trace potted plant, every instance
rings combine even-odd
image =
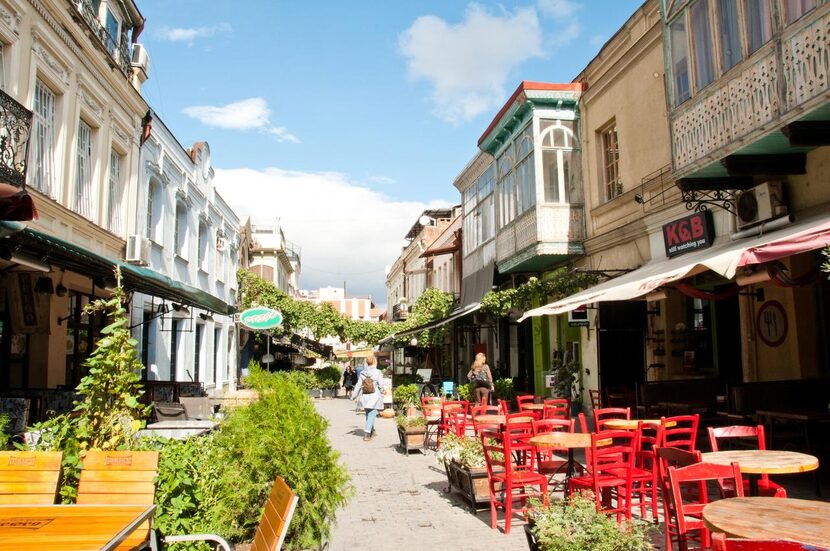
[[[553,392],[556,397],[570,399],[572,408],[571,415],[576,415],[581,411],[583,390],[582,386],[581,367],[579,363],[573,359],[571,355],[566,352],[561,350],[557,350],[553,354],[551,370],[555,378]]]
[[[398,412],[403,412],[408,417],[414,417],[419,415],[419,389],[417,384],[403,384],[395,387],[393,394],[393,401]]]
[[[601,549],[605,551],[646,551],[655,549],[652,543],[650,530],[645,522],[639,521],[618,524],[613,517],[597,511],[595,501],[589,492],[587,495],[575,494],[570,499],[551,503],[549,507],[544,507],[538,501],[532,502],[528,512],[528,524],[524,525],[531,551],[583,551],[589,549]]]
[[[437,452],[438,461],[443,463],[448,477],[449,487],[448,491],[457,490],[470,504],[474,513],[478,507],[488,505],[490,500],[488,476],[483,448],[480,438],[460,437],[451,433],[442,438],[441,446]]]
[[[473,386],[470,382],[457,387],[459,400],[464,400],[468,402],[472,402],[475,398],[473,395]]]
[[[422,416],[409,416],[402,414],[396,415],[397,428],[400,442],[400,446],[407,456],[411,450],[416,449],[424,450],[426,427],[426,419]]]
[[[494,380],[494,389],[496,398],[504,400],[510,404],[515,397],[515,390],[513,384],[513,380],[510,378],[503,378]]]
[[[316,371],[314,375],[317,388],[320,389],[320,396],[333,398],[340,382],[341,374],[339,369],[333,366],[328,366]]]

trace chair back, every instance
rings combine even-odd
[[[583,412],[579,412],[578,417],[579,429],[581,433],[589,434],[591,432],[589,428],[586,416]],[[585,457],[585,464],[587,468],[590,468],[592,461],[591,447],[584,449]]]
[[[714,452],[720,451],[720,442],[724,440],[730,440],[739,439],[743,440],[750,439],[755,439],[756,443],[756,449],[761,450],[766,450],[765,434],[763,425],[751,426],[733,425],[735,426],[717,427],[707,427],[708,435],[711,448]]]
[[[637,453],[637,466],[655,472],[657,468],[655,450],[662,445],[663,433],[662,425],[638,422],[638,431],[639,435]]]
[[[282,478],[278,476],[275,481],[265,506],[251,546],[251,551],[275,551],[281,549],[287,532],[290,521],[293,515],[299,498],[288,486]]]
[[[472,406],[470,409],[471,416],[473,421],[475,422],[476,417],[480,415],[501,415],[501,409],[499,406],[487,405],[481,405],[479,406]]]
[[[592,458],[591,463],[594,476],[610,473],[627,473],[622,477],[630,477],[634,464],[636,451],[637,431],[617,430],[609,430],[591,433],[592,440],[591,451]]]
[[[0,451],[0,504],[54,504],[57,492],[61,471],[62,452],[6,451]]]
[[[670,447],[674,447],[684,449],[688,451],[694,451],[696,447],[697,434],[699,421],[699,414],[668,417],[661,417],[661,424],[663,428],[663,445]]]
[[[506,400],[502,399],[498,399],[498,405],[501,411],[501,413],[505,415],[509,413],[509,406]]]
[[[213,413],[213,409],[209,397],[180,397],[179,400],[186,412],[187,418],[192,419],[208,419],[212,417]]]
[[[516,395],[516,401],[519,411],[522,411],[524,405],[531,404],[535,402],[535,395]]]
[[[727,538],[726,534],[722,533],[712,533],[712,551],[818,551],[823,548],[812,546],[789,540],[769,540],[734,538]]]
[[[672,535],[677,535],[677,520],[671,488],[668,477],[668,467],[681,468],[701,462],[701,453],[697,451],[690,452],[679,448],[667,447],[656,447],[655,452],[658,474],[658,480],[663,503],[664,516],[666,524],[665,538],[666,542],[666,549],[672,549]],[[706,491],[705,483],[701,482],[695,491],[702,492]]]
[[[545,419],[570,419],[571,404],[569,399],[546,399],[543,404],[544,406],[542,418]]]
[[[541,420],[535,420],[532,422],[533,432],[534,435],[544,434],[554,432],[574,432],[575,424],[574,419],[545,419]]]
[[[599,389],[589,389],[589,394],[591,405],[592,410],[596,410],[602,408],[601,393]]]
[[[465,413],[460,410],[448,410],[444,412],[445,428],[445,434],[453,433],[455,435],[463,438],[465,434],[467,417]]]
[[[630,407],[626,407],[624,408],[602,408],[594,410],[593,414],[594,416],[594,425],[596,431],[600,431],[605,430],[605,424],[608,420],[617,419],[623,419],[627,420],[631,418],[631,414]]]
[[[187,420],[188,416],[184,404],[177,402],[152,402],[153,416],[157,422]]]
[[[702,513],[705,506],[709,503],[708,494],[704,483],[709,481],[730,480],[735,485],[737,497],[743,497],[743,485],[739,467],[737,463],[733,463],[729,466],[706,463],[697,463],[684,467],[668,467],[668,475],[675,515],[678,538],[685,538],[689,530],[699,530],[701,534],[700,540],[703,548],[709,548],[709,533],[702,519]],[[684,491],[690,485],[699,490],[694,492]]]
[[[440,418],[441,412],[442,401],[440,398],[430,397],[422,397],[421,400],[422,406],[421,410],[423,415],[427,421],[435,421]]]

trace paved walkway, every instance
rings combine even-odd
[[[408,458],[397,449],[398,439],[394,419],[378,419],[376,424],[377,436],[367,443],[362,440],[364,415],[355,413],[354,402],[341,398],[330,400],[314,400],[318,411],[330,422],[328,435],[351,474],[356,493],[346,507],[338,512],[330,543],[330,551],[442,550],[446,549],[475,551],[485,549],[528,550],[522,521],[515,516],[509,537],[503,534],[503,512],[499,516],[499,530],[491,530],[489,508],[474,515],[464,500],[458,495],[444,493],[448,478],[431,451],[426,456],[414,451]]]

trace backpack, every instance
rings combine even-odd
[[[473,379],[473,383],[475,388],[485,387],[489,387],[490,385],[486,372],[482,368],[474,375]]]
[[[371,394],[375,393],[375,385],[373,379],[369,376],[365,376],[362,386],[362,390],[363,394]]]

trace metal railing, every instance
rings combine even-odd
[[[27,168],[27,157],[32,118],[32,112],[27,109],[0,89],[0,180],[21,188],[25,187]]]
[[[108,53],[115,64],[126,77],[130,78],[132,74],[130,50],[127,38],[127,33],[123,29],[119,37],[114,37],[101,22],[98,15],[94,9],[91,0],[78,0],[75,5],[78,12],[90,31],[97,39]]]

